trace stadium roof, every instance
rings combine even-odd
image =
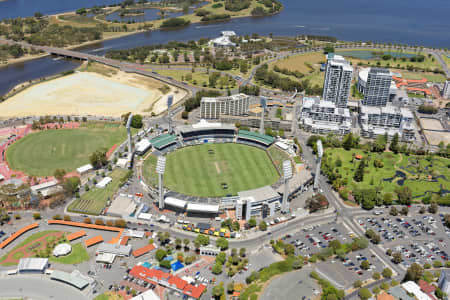
[[[187,205],[187,209],[185,209],[189,212],[195,212],[214,213],[218,213],[219,209],[219,205],[204,204],[196,203],[188,203]]]
[[[89,282],[82,278],[62,271],[56,270],[54,270],[51,275],[51,279],[60,281],[71,285],[81,290],[82,289],[86,287],[89,283]]]
[[[150,141],[154,148],[158,149],[159,150],[167,146],[176,142],[176,136],[174,135],[166,134],[162,134],[150,140]]]
[[[17,268],[19,272],[34,271],[41,271],[43,272],[46,268],[48,264],[48,259],[46,258],[23,258],[19,260],[18,268]]]
[[[150,141],[148,139],[144,138],[135,145],[136,152],[142,152],[140,153],[147,151],[147,150],[151,145]]]
[[[101,243],[97,249],[97,253],[109,253],[121,256],[129,256],[131,252],[132,248],[131,245],[109,244],[111,243]]]
[[[263,187],[262,187],[250,190],[238,192],[238,194],[241,199],[246,198],[252,199],[252,201],[256,202],[269,200],[271,199],[278,198],[281,196],[270,186],[265,186]]]
[[[101,181],[96,184],[96,187],[99,188],[103,188],[107,186],[112,180],[112,178],[110,177],[104,177]]]
[[[82,174],[83,173],[84,173],[93,169],[93,166],[91,164],[88,164],[84,165],[76,169],[78,173]]]
[[[207,121],[203,119],[198,122],[198,123],[191,125],[177,126],[177,131],[182,134],[191,132],[209,130],[235,130],[235,126],[232,124],[227,124],[216,122],[207,122]]]
[[[262,143],[268,146],[268,145],[272,144],[275,140],[275,138],[267,135],[258,133],[259,132],[254,132],[243,130],[239,130],[238,136],[241,138],[258,142]]]
[[[167,197],[164,199],[164,203],[171,206],[179,208],[183,208],[183,210],[186,206],[187,202],[183,200],[174,198],[172,197]]]

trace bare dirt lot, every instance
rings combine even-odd
[[[444,130],[444,129],[440,121],[436,119],[420,118],[421,126],[422,124],[423,129],[438,130]]]
[[[450,133],[445,131],[439,132],[424,130],[426,137],[430,144],[435,145],[437,145],[442,141],[446,144],[450,143]]]
[[[119,116],[126,112],[149,114],[153,112],[159,114],[166,109],[167,94],[174,94],[174,103],[183,98],[186,92],[173,87],[169,89],[163,89],[164,84],[156,80],[144,76],[119,71],[107,75],[91,72],[79,72],[35,85],[17,94],[0,104],[0,117],[16,117],[33,115],[76,114],[84,115],[86,114],[108,116]]]

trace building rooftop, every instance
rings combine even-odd
[[[112,202],[112,203],[108,209],[108,214],[123,215],[129,216],[131,214],[135,211],[137,205],[136,204],[133,200],[132,198],[126,196],[118,195]]]
[[[93,166],[91,164],[88,164],[84,165],[76,169],[79,174],[80,172],[80,174],[88,171],[93,169]]]
[[[131,252],[133,246],[129,245],[112,244],[108,243],[101,243],[97,249],[98,254],[99,253],[110,253],[123,256],[129,256]]]
[[[57,270],[54,270],[51,275],[51,279],[67,283],[81,290],[82,289],[86,287],[89,283],[88,281],[81,277],[70,274],[69,273]]]
[[[242,199],[246,199],[251,201],[252,202],[256,202],[268,200],[276,198],[278,198],[281,196],[270,186],[265,186],[263,187],[262,187],[250,190],[238,192],[239,197]]]
[[[46,268],[48,264],[48,259],[46,258],[23,258],[19,260],[18,266],[17,268],[19,272],[26,271],[44,271]]]

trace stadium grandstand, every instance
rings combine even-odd
[[[206,120],[201,120],[197,124],[182,126],[177,127],[177,132],[183,139],[185,143],[189,144],[189,141],[198,140],[217,140],[221,142],[233,142],[235,134],[235,126],[231,124],[214,123],[205,121]]]
[[[264,134],[261,134],[257,132],[253,132],[245,130],[239,130],[238,135],[238,142],[251,145],[253,146],[257,146],[266,148],[268,147],[275,142],[275,138]]]
[[[163,149],[168,147],[177,143],[177,137],[174,135],[166,134],[162,134],[150,140],[151,145],[156,149],[159,150],[163,150]]]

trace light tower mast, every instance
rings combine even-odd
[[[292,169],[292,165],[290,160],[287,160],[283,161],[283,172],[284,186],[284,190],[282,202],[282,213],[288,213],[289,211],[289,205],[288,201],[289,191],[289,180],[292,178],[293,174]]]
[[[317,189],[319,184],[319,182],[318,184],[320,174],[321,166],[321,161],[323,154],[322,140],[321,142],[320,138],[317,142],[317,163],[315,176],[314,181],[314,189]]]
[[[172,132],[172,127],[171,110],[171,106],[173,103],[173,95],[169,95],[167,99],[168,115],[168,122],[169,126],[168,131],[170,135]]]
[[[163,175],[165,171],[166,161],[166,157],[162,156],[159,156],[157,161],[156,172],[159,176],[159,208],[160,210],[164,209],[164,199],[163,180]]]
[[[260,104],[262,109],[261,114],[260,132],[262,134],[264,134],[265,133],[264,124],[265,111],[266,105],[266,99],[265,97],[261,97],[260,100]]]

